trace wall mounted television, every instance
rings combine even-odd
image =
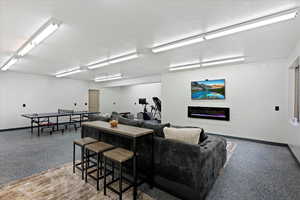
[[[204,100],[221,99],[219,100],[225,99],[225,79],[215,79],[217,80],[212,80],[196,81],[192,81],[191,84],[191,98],[194,100]]]

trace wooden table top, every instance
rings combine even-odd
[[[93,127],[100,130],[109,131],[113,133],[119,134],[131,137],[139,137],[153,133],[153,130],[151,129],[142,128],[138,127],[121,124],[118,124],[118,126],[114,128],[111,127],[110,123],[102,121],[94,121],[90,122],[86,122],[81,125],[92,127]]]

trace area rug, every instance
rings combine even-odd
[[[237,144],[233,142],[229,141],[227,141],[227,147],[226,145],[227,155],[227,159],[225,164],[224,167],[225,168],[234,152],[237,146]]]
[[[100,189],[99,193],[96,189],[96,183],[93,179],[89,179],[89,183],[85,183],[81,178],[81,174],[77,170],[76,174],[72,174],[72,164],[67,164],[59,168],[51,169],[41,173],[25,178],[16,181],[0,188],[0,200],[101,200],[114,200],[119,199],[118,195],[117,195],[109,190],[107,190],[107,196],[104,196],[103,191],[103,180],[100,181]],[[150,196],[138,190],[138,200],[154,200]],[[132,189],[123,194],[123,200],[131,200],[133,195]]]

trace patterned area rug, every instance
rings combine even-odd
[[[227,141],[227,147],[226,145],[227,154],[227,158],[226,162],[224,166],[224,168],[226,167],[229,161],[235,150],[237,146],[237,144],[233,142],[229,141]]]
[[[114,200],[119,199],[118,195],[107,189],[107,196],[104,196],[103,191],[103,180],[100,181],[100,189],[99,193],[96,189],[96,182],[89,178],[89,183],[85,183],[81,178],[79,170],[77,170],[76,174],[72,174],[72,164],[67,164],[59,168],[51,169],[41,173],[22,179],[16,181],[0,188],[0,200],[100,200]],[[150,196],[138,190],[138,200],[154,200]],[[122,195],[124,200],[131,200],[133,192],[132,188]]]

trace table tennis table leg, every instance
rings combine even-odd
[[[57,131],[59,131],[59,122],[58,117],[57,115],[56,120]]]
[[[33,132],[33,119],[31,119],[31,135]]]
[[[80,113],[80,118],[79,122],[80,126],[78,127],[81,127],[83,115],[81,114]]]
[[[37,125],[38,129],[38,136],[40,136],[40,118],[38,118],[38,127]]]

